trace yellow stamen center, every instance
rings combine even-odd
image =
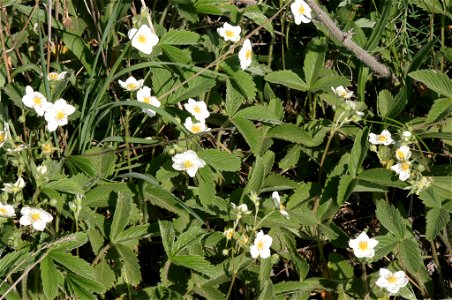
[[[194,112],[199,114],[200,112],[201,114],[201,108],[198,106],[194,106],[193,110]]]
[[[378,135],[378,141],[383,142],[387,140],[387,137],[383,135]]]
[[[0,214],[7,214],[7,212],[6,208],[2,207],[0,209]]]
[[[201,132],[201,127],[198,125],[192,125],[191,130],[193,133],[197,133]]]
[[[33,99],[33,103],[36,105],[40,105],[42,104],[42,100],[41,97],[37,96],[34,96]]]
[[[144,97],[143,100],[144,103],[151,104],[150,97]]]
[[[142,44],[145,44],[146,42],[146,36],[144,35],[139,35],[137,38],[138,42]]]
[[[246,50],[245,54],[245,58],[247,59],[251,59],[252,53],[252,51],[250,50]]]
[[[230,38],[234,36],[234,32],[229,30],[226,30],[225,33],[226,36]]]
[[[6,135],[6,133],[4,132],[0,132],[0,143],[3,143],[5,139]]]
[[[42,152],[46,154],[50,154],[52,151],[52,145],[48,143],[46,143],[41,146]]]
[[[233,236],[234,232],[231,230],[229,230],[226,235],[227,239],[231,239]]]
[[[193,166],[192,162],[188,161],[184,161],[183,164],[184,169],[188,169],[192,167]]]
[[[58,78],[58,76],[59,74],[55,72],[52,72],[48,74],[50,76],[48,76],[50,80],[57,80]]]
[[[304,6],[300,6],[298,10],[299,15],[300,14],[304,14],[305,13],[305,9]]]
[[[284,204],[280,203],[282,204],[279,205],[280,211],[285,211],[285,209],[286,209]]]
[[[30,215],[32,221],[35,222],[39,220],[40,220],[40,216],[39,213],[32,213],[31,216]]]
[[[59,111],[57,112],[55,117],[57,121],[60,121],[64,119],[65,117],[65,113],[63,111]]]
[[[396,153],[397,153],[397,157],[401,160],[404,160],[405,158],[405,154],[402,150],[398,149]]]
[[[407,172],[405,171],[409,171],[410,167],[409,163],[405,162],[404,162],[402,163],[401,164],[401,170]]]
[[[358,245],[358,247],[360,250],[364,250],[363,251],[368,249],[368,242],[366,241],[360,241]]]
[[[397,278],[393,275],[388,276],[386,278],[387,282],[391,284],[395,284],[397,282]]]
[[[263,241],[259,241],[256,246],[257,246],[258,251],[259,250],[263,250],[264,249],[264,245]]]
[[[129,90],[133,90],[137,88],[137,85],[134,83],[128,83],[127,86],[128,91]]]

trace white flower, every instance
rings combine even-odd
[[[14,183],[4,183],[4,188],[2,188],[3,191],[7,193],[11,193],[14,194],[20,191],[25,187],[25,183],[23,179],[22,178],[18,178],[18,180]]]
[[[198,169],[204,167],[206,163],[205,162],[205,161],[199,158],[195,152],[191,150],[188,150],[184,152],[176,155],[172,157],[173,162],[172,166],[175,170],[182,171],[186,171],[190,177],[194,177]]]
[[[129,92],[138,90],[139,89],[143,86],[144,81],[143,79],[137,80],[132,76],[130,76],[125,82],[120,80],[118,82],[122,88]]]
[[[3,205],[1,202],[0,204],[0,217],[14,217],[15,215],[14,207],[11,205],[7,205],[9,204]]]
[[[247,206],[246,204],[242,204],[237,206],[233,203],[231,203],[232,208],[237,211],[237,215],[239,219],[240,218],[242,214],[249,214],[252,212],[250,211],[249,211]]]
[[[391,134],[388,130],[384,130],[378,135],[371,133],[369,135],[369,142],[375,145],[382,144],[386,146],[387,146],[393,143],[392,136],[391,138]]]
[[[274,203],[276,208],[279,209],[280,213],[286,218],[289,219],[289,215],[286,210],[285,205],[281,203],[279,193],[275,191],[275,192],[272,193],[272,199]]]
[[[400,288],[401,288],[407,285],[409,281],[404,272],[402,271],[398,271],[394,273],[384,268],[380,268],[379,272],[380,276],[376,282],[374,283],[380,287],[385,288],[389,293],[394,294],[398,292]]]
[[[137,99],[139,102],[143,102],[157,107],[160,107],[161,103],[156,97],[152,96],[151,95],[151,90],[148,86],[143,86],[142,88],[138,90],[137,95]],[[153,117],[157,114],[151,109],[143,109],[142,111],[146,113],[148,116]]]
[[[354,111],[357,116],[362,117],[366,114],[363,113],[365,112],[359,111],[356,110],[357,103],[355,101],[349,100],[345,100],[345,105],[349,107],[350,109]]]
[[[251,43],[249,39],[246,39],[244,42],[242,47],[238,55],[240,62],[241,69],[245,70],[247,68],[251,65],[252,61],[252,56],[253,52],[252,51],[252,47]]]
[[[35,230],[42,231],[46,228],[46,223],[51,222],[53,219],[52,215],[45,211],[41,209],[37,208],[23,207],[20,212],[22,216],[19,221],[20,224],[24,226],[32,225],[32,226]]]
[[[191,132],[196,134],[199,133],[206,132],[210,131],[210,127],[209,129],[204,122],[193,123],[191,117],[187,117],[184,123],[185,128]]]
[[[58,99],[54,104],[50,104],[48,108],[45,113],[45,119],[47,122],[47,128],[50,132],[55,131],[58,126],[65,126],[68,122],[67,117],[75,112],[75,107],[69,104],[63,99]]]
[[[227,229],[223,232],[223,233],[227,240],[229,240],[233,237],[234,233],[234,229],[233,228],[229,228]]]
[[[56,72],[51,72],[47,74],[47,79],[50,81],[59,81],[65,78],[67,73],[68,72],[64,71],[60,73]]]
[[[304,0],[295,0],[291,5],[291,11],[294,16],[294,20],[297,25],[300,25],[302,21],[303,23],[307,23],[311,22],[311,9]]]
[[[369,238],[365,232],[363,232],[355,239],[350,239],[348,245],[353,249],[354,253],[355,256],[359,258],[371,258],[374,256],[375,252],[374,248],[375,248],[378,243],[378,241],[372,238]]]
[[[27,148],[27,145],[25,144],[17,144],[12,147],[14,148],[11,148],[7,149],[7,152],[11,154],[19,152]]]
[[[132,47],[133,47],[142,52],[146,54],[150,54],[152,52],[153,48],[159,41],[159,39],[155,33],[151,30],[149,26],[144,24],[139,29],[133,28],[129,30],[128,35],[129,39],[131,39],[132,43]]]
[[[402,136],[403,141],[408,142],[410,141],[412,137],[412,133],[409,131],[403,131]]]
[[[209,111],[207,110],[207,106],[205,102],[203,101],[195,101],[194,99],[188,98],[188,103],[184,104],[184,108],[191,114],[195,117],[195,119],[201,122],[204,122],[206,118],[208,118],[210,115]]]
[[[342,98],[349,99],[353,96],[353,92],[348,90],[349,89],[342,87],[344,86],[339,86],[335,88],[331,87],[332,91],[333,89],[334,94]]]
[[[45,97],[40,92],[34,91],[32,87],[30,86],[26,86],[26,94],[22,97],[22,101],[24,105],[30,108],[34,108],[38,116],[42,116],[45,113],[47,106],[49,103]]]
[[[404,145],[402,146],[396,150],[396,154],[395,152],[396,157],[399,161],[403,161],[408,160],[411,156],[410,148],[408,146]]]
[[[38,171],[36,172],[40,175],[43,175],[47,173],[47,167],[45,165],[42,165],[38,166],[36,170]]]
[[[4,127],[3,130],[0,130],[0,148],[2,148],[5,142],[8,138],[9,127],[8,123],[4,123]]]
[[[394,171],[399,175],[399,180],[403,181],[407,180],[410,176],[410,166],[411,162],[407,161],[404,161],[390,167],[392,168],[390,169]]]
[[[256,258],[259,256],[264,259],[269,257],[270,255],[270,247],[272,243],[272,237],[268,235],[265,235],[262,230],[257,233],[256,238],[253,245],[250,248],[251,257]]]
[[[228,24],[230,23],[225,22],[221,28],[217,28],[217,31],[220,36],[223,37],[225,41],[229,41],[236,42],[240,40],[241,27],[239,26],[235,26]]]

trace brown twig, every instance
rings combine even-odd
[[[0,15],[0,38],[2,49],[3,59],[5,66],[6,73],[8,82],[9,84],[11,81],[11,76],[9,66],[9,62],[7,54],[7,50],[6,48],[4,36],[3,32],[3,28],[1,14]]]
[[[381,76],[387,78],[392,78],[393,81],[398,82],[398,80],[391,72],[386,66],[381,63],[373,56],[354,42],[351,37],[352,37],[351,33],[345,33],[339,29],[335,22],[322,10],[315,0],[306,0],[307,3],[316,14],[318,20],[324,24],[329,30],[332,35],[349,50],[360,60],[372,69],[376,73]]]

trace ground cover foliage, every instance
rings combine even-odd
[[[232,299],[407,299],[446,298],[451,296],[451,198],[452,82],[449,77],[452,55],[450,46],[452,2],[448,0],[357,1],[211,0],[131,1],[126,0],[52,1],[2,0],[0,4],[1,45],[0,72],[0,180],[3,188],[0,203],[0,299]]]

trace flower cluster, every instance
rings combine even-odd
[[[225,22],[222,27],[217,29],[218,34],[226,41],[238,42],[241,38],[240,36],[241,30],[240,26],[235,26],[231,25],[227,22]],[[242,70],[246,69],[251,65],[252,61],[252,56],[253,54],[251,41],[249,39],[245,39],[242,46],[241,50],[239,52],[238,57],[240,62],[240,66]]]
[[[403,271],[398,271],[393,273],[388,270],[382,267],[379,271],[380,276],[375,283],[378,286],[386,289],[390,294],[394,294],[398,292],[400,288],[404,287],[408,283],[408,279]],[[355,239],[349,239],[349,247],[353,249],[354,255],[358,258],[370,258],[374,257],[375,253],[375,248],[379,242],[373,238],[369,238],[365,232],[363,232]]]
[[[22,215],[19,221],[19,225],[27,226],[31,225],[35,230],[39,231],[43,231],[45,228],[47,223],[53,221],[53,216],[47,212],[42,209],[38,208],[23,207],[20,212]],[[14,208],[12,205],[0,203],[0,218],[11,218],[16,216]]]
[[[345,123],[351,121],[357,122],[361,121],[365,114],[361,109],[365,104],[350,100],[353,96],[354,92],[347,89],[348,88],[341,86],[335,87],[337,88],[331,87],[334,94],[338,97],[345,100],[340,103],[341,113],[339,116],[338,121]],[[333,106],[334,110],[337,107]]]
[[[127,81],[118,80],[119,85],[126,91],[131,92],[137,91],[136,96],[138,101],[144,103],[149,104],[156,107],[161,107],[161,102],[157,98],[151,95],[151,88],[144,85],[144,80],[142,79],[138,80],[131,76],[125,80]],[[154,117],[156,114],[154,110],[147,108],[141,110],[150,117]]]
[[[68,122],[68,116],[75,112],[75,107],[69,104],[63,99],[59,99],[55,101],[55,103],[48,102],[46,98],[39,91],[34,91],[32,87],[28,86],[26,88],[26,94],[22,97],[22,101],[26,107],[33,108],[38,116],[43,116],[47,122],[47,130],[51,132],[56,130],[58,126],[65,126]]]
[[[184,104],[184,108],[199,122],[193,122],[191,117],[186,118],[184,124],[185,128],[191,132],[196,134],[210,131],[210,128],[206,127],[205,121],[210,115],[209,111],[208,111],[206,103],[203,101],[197,101],[193,99],[189,98],[187,103]]]
[[[370,133],[368,141],[373,145],[369,148],[378,154],[381,163],[391,169],[398,175],[399,180],[408,182],[412,185],[406,188],[417,194],[421,192],[431,184],[431,179],[422,175],[423,167],[422,165],[416,165],[414,160],[411,160],[412,154],[410,146],[414,141],[413,134],[409,131],[403,131],[394,140],[389,130],[385,129],[380,134]],[[377,150],[376,146],[383,146]]]

